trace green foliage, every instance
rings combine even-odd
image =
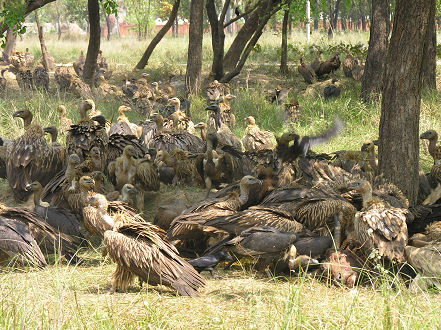
[[[24,23],[25,5],[19,2],[17,3],[6,3],[3,8],[4,9],[0,12],[0,16],[3,20],[3,21],[9,28],[13,28],[14,32],[20,34],[24,34],[26,31],[26,27],[22,24]],[[6,34],[4,33],[1,38],[1,48],[5,48],[6,42],[5,38]]]
[[[114,14],[116,17],[118,13],[118,5],[116,1],[114,0],[100,0],[100,1],[103,5],[106,11],[106,14],[109,15]]]

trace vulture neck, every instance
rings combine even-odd
[[[84,102],[82,105],[81,103],[80,110],[80,116],[81,120],[83,120],[87,119],[87,114],[88,108],[87,110],[86,105]]]
[[[121,201],[129,204],[132,203],[133,200],[130,195],[127,191],[123,190],[121,194],[122,194],[121,197]]]
[[[180,100],[179,102],[178,100],[174,102],[174,106],[175,112],[181,111],[180,110]]]
[[[42,188],[39,189],[34,191],[33,197],[33,201],[35,206],[40,206],[47,207],[50,205],[46,205],[44,204],[49,204],[41,201]]]
[[[157,116],[159,117],[156,117],[155,121],[157,129],[157,133],[162,133],[164,129],[164,120],[162,116]]]
[[[31,125],[33,117],[32,114],[29,114],[29,115],[23,118],[24,126],[25,131],[30,125]]]
[[[50,133],[51,137],[51,143],[53,144],[57,142],[58,133],[55,131],[54,131]]]
[[[162,159],[162,160],[165,165],[169,167],[173,167],[174,166],[176,162],[172,160],[172,159],[168,153],[164,153],[164,155]]]
[[[433,137],[429,140],[428,150],[431,156],[434,157],[436,150],[436,145],[438,138],[438,136],[436,132]]]
[[[241,204],[244,205],[248,202],[249,196],[249,187],[248,185],[240,184],[240,195],[239,199]]]
[[[200,128],[201,132],[201,138],[203,141],[207,141],[207,129],[206,127],[202,127]]]
[[[360,193],[361,193],[363,201],[363,208],[367,207],[369,204],[373,199],[372,192],[372,188],[369,183],[369,185],[366,185]]]

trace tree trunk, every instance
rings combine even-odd
[[[327,30],[326,17],[324,13],[323,14],[323,30],[326,31]]]
[[[16,48],[16,37],[12,29],[8,29],[7,31],[6,42],[5,49],[4,47],[2,59],[6,61],[6,60],[9,61],[9,56],[13,53],[11,52],[15,52]]]
[[[110,41],[111,31],[111,23],[109,15],[108,16],[106,12],[104,8],[103,13],[104,13],[107,27],[107,40]]]
[[[242,27],[238,32],[229,49],[225,55],[224,60],[224,69],[229,70],[235,67],[240,58],[240,56],[247,43],[250,39],[256,30],[258,24],[260,11],[258,9],[249,15],[248,19]]]
[[[48,54],[47,48],[45,44],[45,41],[43,32],[43,28],[40,24],[38,13],[38,9],[35,12],[35,18],[38,31],[38,33],[42,54],[42,60],[44,68],[48,71],[52,69]]]
[[[281,73],[285,74],[288,73],[287,56],[287,50],[288,52],[287,45],[287,32],[289,13],[290,15],[289,9],[288,9],[284,11],[284,14],[282,28],[282,33],[281,54],[281,60],[280,69]]]
[[[203,30],[203,22],[204,0],[191,0],[190,15],[189,40],[188,52],[187,67],[185,81],[187,95],[192,94],[197,94],[200,90],[202,62],[202,52]]]
[[[263,8],[262,13],[259,18],[259,23],[256,28],[255,32],[247,44],[246,48],[241,53],[240,58],[235,67],[219,81],[224,83],[229,81],[240,73],[249,55],[259,39],[263,32],[265,26],[272,15],[280,9],[283,2],[279,2],[271,0],[266,2],[266,8]]]
[[[393,29],[385,65],[384,81],[379,134],[379,169],[386,179],[395,184],[405,193],[411,205],[416,205],[419,183],[418,171],[419,163],[419,125],[422,79],[422,68],[424,48],[428,26],[432,0],[409,1],[405,0],[397,0]]]
[[[88,11],[90,32],[89,33],[89,41],[85,64],[84,66],[83,77],[84,81],[91,86],[93,86],[94,78],[95,73],[97,65],[97,59],[100,48],[100,38],[101,34],[100,27],[99,2],[98,0],[88,0]]]
[[[280,5],[281,1],[273,0],[266,0],[264,1],[259,1],[258,5],[255,10],[250,13],[245,23],[239,31],[236,36],[231,45],[224,58],[224,70],[231,70],[236,67],[247,44],[254,34],[259,32],[256,28],[261,25],[261,21],[264,20],[268,21],[272,14],[268,16],[268,12],[272,12],[272,9]]]
[[[211,29],[212,39],[213,59],[211,73],[214,79],[218,80],[222,78],[224,74],[223,64],[224,48],[225,35],[223,26],[226,15],[230,2],[230,0],[225,1],[219,20],[218,19],[218,15],[216,9],[214,0],[207,0],[206,5],[206,10],[208,18],[210,23]]]
[[[116,17],[116,25],[117,35],[119,39],[121,36],[120,27],[119,18],[116,14],[115,19]]]
[[[345,33],[347,28],[346,23],[346,19],[344,18],[341,19],[341,20],[342,29]]]
[[[429,23],[425,41],[424,49],[423,62],[423,79],[422,83],[425,88],[436,90],[436,59],[437,55],[436,32],[435,14],[436,10],[436,0],[431,0],[431,7],[430,12]]]
[[[362,15],[361,20],[362,27],[362,31],[366,31],[367,30],[366,21],[366,16],[364,15]],[[384,6],[386,5],[385,3]],[[373,4],[372,5],[373,7]],[[388,19],[389,21],[389,18]]]
[[[170,28],[173,24],[177,15],[180,3],[180,0],[176,0],[174,4],[168,20],[167,22],[155,36],[151,41],[141,59],[137,65],[136,64],[136,69],[144,69],[147,64],[150,57],[155,48],[166,34]]]
[[[175,23],[175,37],[177,38],[179,35],[179,21],[177,16],[176,14]]]
[[[314,29],[315,31],[318,30],[319,26],[319,21],[316,17],[314,20]]]
[[[339,8],[341,0],[337,0],[335,6],[335,8],[332,15],[331,24],[333,30],[336,30],[337,28],[338,18]]]
[[[362,99],[366,102],[369,102],[372,98],[373,94],[378,94],[381,92],[383,76],[382,78],[384,63],[387,51],[388,42],[389,20],[390,10],[388,1],[378,0],[372,0],[372,24],[370,30],[369,48],[365,65],[364,74],[362,79],[361,94]]]

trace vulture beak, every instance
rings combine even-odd
[[[32,185],[31,184],[27,184],[25,187],[25,191],[30,191],[32,187]]]

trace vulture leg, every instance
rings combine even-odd
[[[212,183],[211,178],[207,177],[205,180],[207,191],[206,198],[210,197],[209,196],[210,191],[212,187]]]
[[[144,207],[144,192],[140,190],[137,195],[137,205],[138,211],[141,215],[143,213]]]

